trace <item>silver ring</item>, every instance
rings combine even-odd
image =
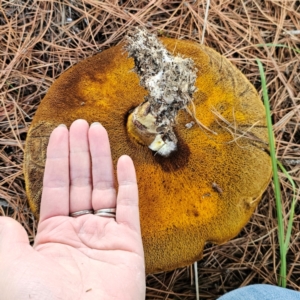
[[[106,217],[115,218],[116,214],[116,209],[114,208],[104,208],[106,209],[101,209],[94,211],[94,215],[100,216],[102,217]]]
[[[77,217],[88,214],[92,214],[93,212],[93,210],[91,209],[85,209],[87,210],[83,210],[71,213],[70,214],[71,217]]]

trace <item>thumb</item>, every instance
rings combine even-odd
[[[18,245],[20,246],[20,244],[24,244],[29,245],[29,241],[28,236],[25,230],[18,222],[11,218],[7,217],[0,217],[0,253],[3,253],[12,249],[14,249],[14,253],[18,248],[21,252],[23,248],[22,245],[21,246],[21,247],[15,247]]]

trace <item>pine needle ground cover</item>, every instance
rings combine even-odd
[[[281,189],[283,223],[286,227],[293,195],[292,179],[296,187],[295,198],[299,200],[300,170],[300,68],[299,50],[300,46],[300,1],[195,1],[78,1],[1,1],[0,15],[0,214],[12,217],[22,224],[29,234],[30,240],[34,240],[37,223],[27,204],[23,173],[24,144],[29,126],[39,104],[54,81],[66,70],[80,61],[123,41],[128,30],[139,25],[161,36],[191,40],[211,47],[226,57],[241,70],[262,95],[260,75],[256,59],[261,60],[265,72],[276,146],[276,157],[288,172],[278,171]],[[278,284],[279,279],[280,257],[277,224],[277,217],[273,185],[270,184],[261,202],[248,224],[235,239],[222,245],[207,244],[202,261],[198,261],[198,277],[201,299],[214,299],[235,288],[256,283]],[[147,299],[195,299],[194,273],[191,267],[147,276]],[[290,245],[287,255],[287,287],[300,291],[300,278],[299,204],[297,204],[293,224]]]

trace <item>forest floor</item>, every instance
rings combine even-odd
[[[37,225],[37,221],[28,207],[23,172],[24,146],[27,132],[39,104],[55,80],[67,69],[82,60],[121,42],[130,28],[141,25],[158,35],[181,39],[187,39],[212,47],[228,59],[241,70],[261,95],[261,83],[256,58],[260,59],[265,69],[272,113],[273,129],[275,135],[277,156],[295,182],[299,200],[300,170],[300,55],[295,49],[300,49],[300,2],[287,0],[255,0],[247,1],[235,0],[213,1],[195,0],[188,1],[174,0],[106,0],[102,1],[90,0],[2,0],[0,8],[0,215],[10,216],[22,224],[29,234],[30,241],[34,240]],[[280,262],[277,228],[277,221],[273,185],[270,184],[250,221],[235,239],[221,245],[208,244],[205,248],[203,258],[198,263],[200,299],[215,299],[227,292],[242,286],[257,283],[277,284]],[[147,299],[196,299],[192,268],[189,267],[147,276]],[[300,291],[300,208],[297,203],[287,264],[287,287]],[[284,174],[279,172],[283,205],[283,216],[287,219],[293,193],[290,183]],[[206,14],[207,2],[211,3]]]

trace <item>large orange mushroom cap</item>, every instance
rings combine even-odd
[[[190,264],[201,258],[205,242],[222,243],[234,237],[248,221],[268,184],[271,176],[271,165],[266,145],[267,141],[267,134],[264,108],[255,89],[241,73],[226,59],[210,48],[188,41],[163,38],[163,43],[170,53],[193,59],[197,70],[196,91],[193,96],[196,118],[204,125],[217,134],[215,135],[197,125],[195,118],[183,110],[179,112],[175,129],[178,140],[178,149],[167,158],[157,155],[136,139],[127,122],[133,108],[142,103],[147,91],[139,85],[139,77],[133,72],[134,62],[124,50],[124,45],[119,45],[81,62],[64,73],[52,86],[38,108],[27,136],[24,168],[27,193],[31,208],[38,216],[41,194],[46,148],[51,131],[58,125],[62,123],[70,126],[73,121],[79,118],[85,119],[90,123],[97,121],[102,123],[109,133],[114,164],[123,153],[132,157],[136,167],[139,189],[141,223],[147,273],[170,270]]]

